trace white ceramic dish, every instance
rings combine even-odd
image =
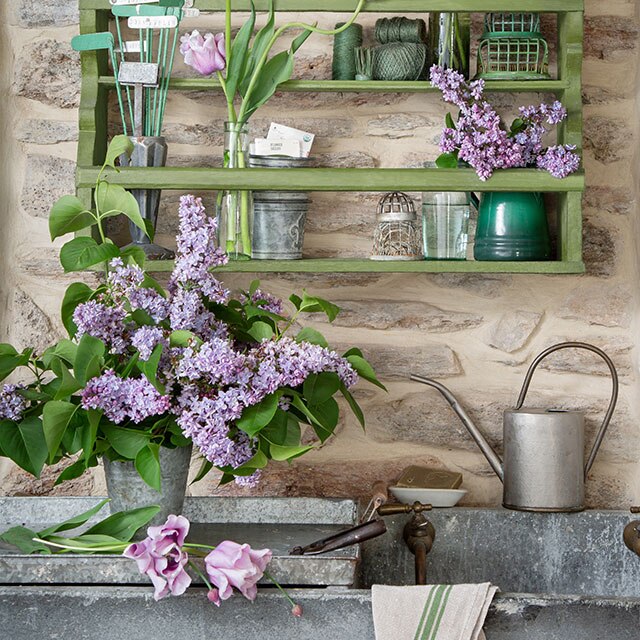
[[[389,487],[390,491],[396,499],[403,503],[410,504],[417,501],[426,504],[430,504],[434,507],[454,507],[469,491],[462,489],[437,489],[421,488],[399,487]]]

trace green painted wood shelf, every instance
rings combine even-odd
[[[306,259],[298,261],[255,261],[231,263],[220,270],[258,273],[279,272],[322,273],[333,272],[356,273],[434,273],[443,272],[532,273],[551,274],[583,272],[581,193],[584,189],[584,172],[579,172],[563,180],[556,180],[546,173],[528,169],[497,171],[489,181],[481,182],[472,170],[394,169],[335,169],[325,168],[284,170],[235,170],[166,167],[155,169],[125,169],[110,176],[111,181],[130,187],[187,190],[250,189],[277,189],[311,191],[541,191],[557,193],[558,260],[546,262],[491,262],[459,261],[374,262],[366,259]],[[557,80],[486,82],[488,91],[519,93],[541,92],[554,94],[563,100],[569,116],[559,129],[558,141],[582,149],[582,115],[581,78],[584,0],[524,0],[518,4],[518,11],[557,13]],[[106,149],[107,133],[108,96],[114,85],[105,52],[83,52],[82,57],[82,85],[77,180],[78,195],[88,202]],[[368,0],[364,11],[386,13],[427,13],[431,11],[488,12],[513,10],[513,0]],[[364,82],[301,79],[285,83],[281,90],[295,92],[377,92],[436,93],[427,82]],[[355,8],[358,0],[274,0],[278,11],[347,13]],[[109,28],[110,0],[79,0],[81,33],[99,32]],[[174,78],[171,89],[183,91],[218,91],[220,85],[214,80],[203,78]],[[196,0],[195,6],[204,11],[224,11],[226,0]],[[248,11],[251,0],[233,0],[234,11]],[[157,262],[152,269],[167,272],[173,267],[171,262]],[[268,10],[268,0],[254,0],[258,11]]]

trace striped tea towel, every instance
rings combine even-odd
[[[376,640],[479,640],[483,638],[482,627],[492,600],[498,588],[488,583],[470,585],[391,586],[376,585],[372,586],[372,598],[375,633]]]

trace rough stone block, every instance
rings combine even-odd
[[[75,162],[57,157],[33,154],[27,157],[24,181],[20,203],[22,207],[29,215],[41,218],[48,218],[50,209],[56,200],[66,194],[75,193]]]
[[[370,299],[361,300],[335,301],[342,310],[333,323],[336,326],[377,329],[384,330],[394,328],[422,330],[433,333],[444,333],[460,331],[477,327],[483,322],[482,315],[445,310],[429,304],[417,302],[389,301]]]
[[[628,328],[631,318],[632,292],[626,284],[612,284],[601,282],[603,283],[585,284],[572,291],[565,299],[557,314],[561,318],[577,320],[593,325]]]
[[[605,164],[609,164],[628,157],[633,151],[633,146],[630,142],[634,136],[633,131],[619,118],[610,118],[602,116],[592,116],[585,119],[584,128],[584,148],[592,151],[595,159]]]
[[[78,127],[76,123],[41,119],[29,119],[20,122],[16,131],[16,138],[23,142],[42,145],[49,144],[56,144],[61,142],[74,141],[78,140]]]
[[[80,61],[79,54],[71,49],[68,43],[50,39],[36,41],[26,45],[17,58],[13,89],[17,95],[62,108],[74,108],[79,105],[80,83]]]
[[[13,310],[16,321],[13,326],[12,337],[17,347],[22,349],[30,347],[35,348],[36,352],[41,353],[53,343],[56,338],[51,322],[45,313],[23,289],[18,288],[14,291],[13,302]]]
[[[587,185],[586,189],[583,196],[583,207],[593,209],[600,213],[606,213],[620,215],[628,215],[633,208],[634,204],[633,193],[631,189],[605,186],[597,186]]]
[[[494,299],[502,295],[505,289],[509,287],[512,281],[512,276],[506,274],[502,275],[458,274],[435,274],[427,276],[431,282],[437,286],[447,289],[456,288],[463,289],[472,294],[485,298]]]
[[[31,28],[73,25],[78,23],[79,17],[78,4],[76,0],[12,0],[8,5],[13,5],[10,15],[10,23],[22,27]]]
[[[583,224],[583,259],[585,263],[588,275],[601,276],[611,276],[615,272],[617,255],[613,231],[611,229],[601,226],[595,224],[589,220],[585,220]]]
[[[382,137],[393,139],[412,137],[417,130],[437,125],[433,120],[421,115],[406,113],[397,113],[390,115],[382,115],[368,122],[366,134],[369,136]]]
[[[487,342],[491,346],[508,353],[512,353],[518,351],[526,345],[538,327],[543,317],[543,313],[523,310],[519,310],[506,313],[491,327]]]
[[[598,16],[586,16],[584,32],[584,56],[608,60],[635,49],[637,45],[639,30],[637,22],[628,17],[609,15],[600,15]]]

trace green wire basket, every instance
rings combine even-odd
[[[489,13],[485,15],[484,25],[486,33],[501,33],[525,33],[529,34],[533,33],[540,34],[540,18],[538,13]]]
[[[548,67],[549,56],[548,45],[540,32],[540,19],[537,13],[490,13],[485,15],[485,29],[479,45],[477,63],[477,78],[496,80],[536,80],[549,78]]]

